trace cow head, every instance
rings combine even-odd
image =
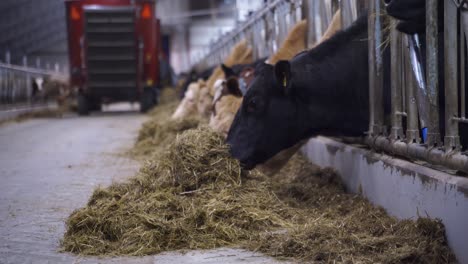
[[[211,110],[211,105],[213,98],[210,93],[210,89],[207,87],[205,82],[203,81],[200,85],[200,89],[197,104],[197,110],[199,114],[203,117],[209,117]]]
[[[275,66],[264,64],[259,65],[255,71],[255,76],[250,85],[244,97],[242,104],[235,117],[227,137],[227,142],[230,146],[231,154],[240,161],[242,166],[246,169],[250,169],[274,156],[278,152],[291,146],[301,140],[301,126],[300,117],[301,111],[306,112],[305,105],[301,101],[295,91],[296,90],[290,63],[287,61],[279,61]]]
[[[195,82],[191,82],[193,83],[190,83],[185,93],[184,97],[173,114],[171,118],[174,119],[180,119],[185,117],[196,112],[197,110],[197,103],[200,91],[199,83]]]
[[[223,71],[225,78],[231,77],[232,76],[236,76],[236,74],[233,69],[234,68],[229,67],[224,64],[221,64],[221,67]]]
[[[218,114],[223,114],[218,111],[218,104],[223,97],[229,95],[236,97],[242,97],[242,94],[239,88],[239,84],[237,78],[235,77],[230,77],[226,80],[222,80],[220,79],[215,82],[215,95],[212,102],[211,113],[210,121],[214,119],[212,118],[219,118]]]
[[[387,14],[395,18],[400,20],[397,25],[397,29],[402,32],[407,34],[424,33],[425,31],[425,25],[426,21],[425,16],[425,0],[385,0]],[[442,24],[443,18],[443,0],[438,1],[439,7],[439,24]]]

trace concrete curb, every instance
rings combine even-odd
[[[445,226],[448,242],[456,255],[460,263],[468,263],[468,178],[456,176],[426,167],[407,161],[361,148],[349,145],[324,137],[320,136],[309,140],[302,150],[313,163],[323,167],[332,167],[338,172],[349,192],[361,194],[374,204],[385,208],[389,214],[401,219],[416,218],[420,216],[440,219]]]

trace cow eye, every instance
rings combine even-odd
[[[254,98],[253,98],[248,102],[247,107],[247,111],[251,113],[255,112],[257,109],[257,100]]]

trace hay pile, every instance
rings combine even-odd
[[[260,251],[276,257],[309,260],[320,262],[365,263],[452,263],[456,262],[455,257],[446,243],[444,226],[438,221],[425,218],[420,218],[415,221],[409,220],[400,221],[387,215],[383,209],[375,207],[360,196],[345,193],[343,186],[334,172],[328,168],[322,170],[312,167],[305,159],[296,157],[294,166],[289,165],[286,170],[297,175],[293,180],[279,178],[284,171],[275,176],[273,189],[279,199],[295,209],[304,217],[305,221],[294,225],[286,232],[279,233],[269,232],[260,234],[260,239],[248,245],[249,249]]]
[[[154,153],[159,153],[171,143],[174,141],[177,134],[189,129],[197,127],[201,122],[206,122],[197,116],[190,116],[180,119],[171,119],[171,116],[177,107],[178,103],[176,90],[172,88],[164,88],[161,92],[159,105],[149,112],[150,119],[143,124],[139,132],[135,145],[130,154],[138,157],[149,158]]]
[[[406,262],[455,262],[454,256],[446,245],[443,226],[439,222],[425,219],[415,221],[398,221],[358,196],[344,193],[333,171],[316,169],[299,156],[275,177],[269,178],[256,171],[242,172],[237,161],[231,158],[221,136],[203,126],[181,133],[159,156],[146,164],[135,177],[124,183],[119,183],[96,190],[85,207],[74,212],[67,221],[67,230],[62,243],[63,250],[84,255],[147,255],[169,250],[188,249],[206,249],[224,246],[238,246],[266,253],[273,256],[321,262],[336,261],[397,263]],[[282,177],[284,172],[295,173],[297,177]]]
[[[172,102],[177,101],[178,97],[178,92],[176,88],[170,87],[166,87],[162,89],[159,96],[159,104],[164,105],[165,105]]]
[[[221,137],[204,127],[187,131],[178,137],[168,150],[155,161],[148,164],[141,169],[138,176],[126,183],[116,184],[104,189],[97,189],[89,200],[87,207],[74,212],[67,222],[67,230],[62,245],[64,250],[80,254],[93,255],[109,254],[114,255],[143,255],[178,249],[205,249],[236,244],[256,238],[258,232],[288,226],[286,219],[293,218],[292,211],[284,206],[269,189],[267,181],[255,173],[243,174],[237,161],[231,159]]]

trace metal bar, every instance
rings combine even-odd
[[[228,40],[244,34],[250,28],[254,28],[258,21],[262,20],[265,15],[272,10],[280,6],[288,9],[288,13],[284,15],[285,19],[286,17],[290,18],[288,29],[294,25],[296,20],[300,17],[301,10],[302,0],[291,0],[287,2],[280,0],[275,0],[270,2],[261,10],[257,12],[248,20],[241,25],[224,36],[218,39],[210,50],[214,53],[219,53],[219,49],[221,49],[216,47],[222,47],[225,43]],[[207,61],[208,56],[206,56],[192,65],[192,66],[201,65],[202,61]]]
[[[426,89],[426,85],[424,71],[423,67],[421,49],[420,45],[419,36],[416,34],[408,37],[409,47],[409,55],[413,77],[414,82],[416,89],[416,100],[418,108],[419,118],[421,128],[427,128],[429,121],[429,101]]]
[[[287,28],[285,16],[286,12],[286,7],[287,6],[284,5],[280,6],[277,13],[278,17],[278,32],[277,43],[278,47],[284,40],[286,36],[287,32],[286,28]]]
[[[461,94],[461,118],[465,118],[467,113],[466,110],[466,76],[466,66],[467,68],[466,56],[468,40],[468,10],[464,9],[461,9],[460,26],[461,30],[460,43],[461,47],[460,48],[460,57],[461,61],[460,66],[461,75],[460,78],[461,82],[460,84],[461,90],[460,88]]]
[[[445,28],[444,33],[444,53],[445,75],[445,135],[444,142],[446,151],[459,150],[460,148],[460,141],[458,133],[458,122],[454,118],[458,113],[458,91],[457,83],[458,71],[457,58],[458,42],[456,41],[457,37],[457,8],[452,1],[444,1],[444,24]]]
[[[439,123],[439,106],[438,97],[439,91],[438,68],[438,0],[427,0],[426,5],[426,73],[427,91],[429,102],[429,125],[427,133],[427,146],[440,146],[442,145],[441,141]]]
[[[383,72],[382,41],[381,0],[371,0],[370,3],[368,20],[369,44],[369,91],[370,113],[369,136],[376,136],[385,133],[383,122],[384,118],[383,103]]]
[[[409,58],[409,46],[407,40],[406,42],[405,53],[406,57],[405,61],[406,75],[405,73],[406,79],[406,101],[407,105],[406,109],[407,115],[407,129],[406,133],[407,143],[418,143],[420,142],[418,126],[418,116],[416,98],[416,92],[415,94],[416,87],[414,79],[414,75],[410,72],[412,67]],[[405,35],[405,39],[409,36]]]
[[[323,15],[321,12],[322,2],[320,1],[314,1],[313,17],[314,21],[314,26],[313,28],[315,32],[315,37],[316,37],[315,41],[317,41],[322,35],[322,24],[326,21],[323,21],[324,16]]]
[[[21,66],[9,64],[1,63],[0,61],[0,69],[11,70],[11,71],[22,72],[31,74],[44,75],[51,75],[56,74],[56,73],[52,71],[48,71],[40,69],[28,67]]]
[[[340,1],[342,28],[349,27],[352,23],[357,17],[357,9],[356,0],[350,0],[344,1],[346,0],[342,0]],[[373,6],[375,5],[374,1],[377,1],[375,0],[370,0],[369,3],[369,10],[374,9]]]
[[[315,25],[314,20],[314,11],[315,7],[314,5],[314,1],[309,0],[305,0],[302,5],[304,17],[303,18],[307,20],[307,26],[306,41],[307,46],[309,46],[316,42],[316,38],[317,38],[315,30],[313,30]]]
[[[268,51],[268,55],[270,55],[274,53],[273,42],[275,38],[274,24],[273,15],[275,13],[269,12],[265,15],[264,19],[265,39],[267,45],[266,46],[266,47]],[[270,11],[274,11],[274,9],[273,9]]]
[[[392,128],[390,138],[393,140],[403,139],[404,138],[402,122],[402,117],[400,113],[402,113],[402,100],[401,93],[402,95],[401,62],[402,49],[401,46],[400,34],[395,27],[392,27],[391,32],[390,48],[391,50],[391,92],[392,114]]]
[[[401,96],[402,100],[402,111],[406,113],[407,109],[407,104],[406,93],[407,85],[408,87],[406,80],[407,80],[406,59],[406,54],[405,49],[407,44],[405,35],[400,34],[401,59],[400,61],[401,69],[402,89],[400,96]]]
[[[468,123],[468,119],[464,117],[460,118],[453,118],[454,120],[460,123]]]
[[[468,156],[460,153],[453,153],[445,152],[437,148],[428,148],[419,144],[410,144],[400,141],[391,141],[386,137],[380,136],[374,139],[372,138],[366,138],[366,143],[375,149],[385,151],[397,155],[419,160],[424,160],[432,164],[445,166],[449,168],[462,171],[468,174]]]

